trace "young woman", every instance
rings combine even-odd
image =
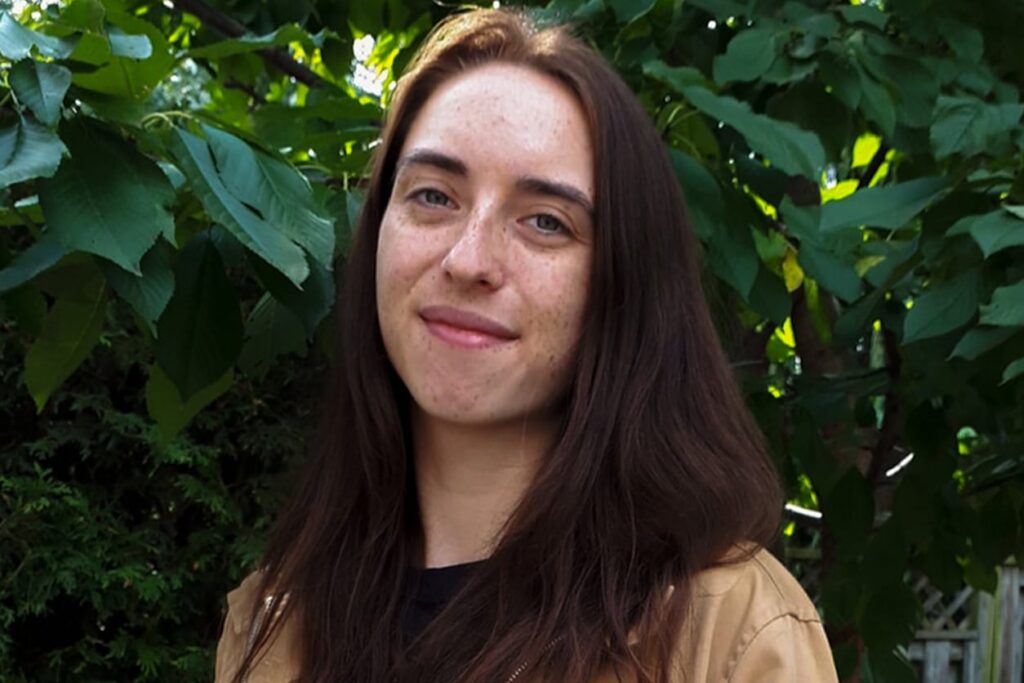
[[[682,200],[657,132],[627,87],[594,52],[559,28],[538,29],[514,12],[480,10],[454,16],[434,31],[398,86],[376,156],[340,300],[342,343],[314,455],[270,543],[261,568],[232,593],[217,659],[217,682],[490,683],[498,682],[775,683],[834,681],[836,674],[816,610],[796,582],[762,547],[776,534],[780,504],[775,476],[720,346],[701,292],[697,244],[686,222]]]

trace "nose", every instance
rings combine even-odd
[[[502,255],[503,229],[500,219],[483,210],[474,212],[460,228],[458,233],[442,262],[442,269],[447,277],[461,284],[468,285],[479,285],[492,289],[498,289],[504,282],[504,260]]]

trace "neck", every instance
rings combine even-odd
[[[547,449],[552,445],[555,431],[553,425],[535,418],[507,426],[482,426],[458,424],[437,419],[413,408],[413,433],[416,481],[424,538],[424,567],[441,567],[484,559],[492,553],[504,525],[522,497]]]

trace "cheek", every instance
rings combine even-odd
[[[544,330],[543,358],[553,371],[557,371],[570,362],[575,353],[581,334],[589,281],[589,268],[587,263],[573,262],[553,271],[550,278],[537,278],[538,285],[531,296],[535,303],[534,308],[543,319]]]
[[[376,284],[379,304],[382,310],[386,310],[384,305],[394,298],[407,292],[421,270],[424,254],[424,245],[418,243],[415,235],[411,235],[400,223],[389,219],[389,215],[385,213],[385,218],[382,222],[378,243],[376,258]]]

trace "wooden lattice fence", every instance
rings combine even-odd
[[[993,596],[966,586],[952,594],[946,594],[934,588],[923,575],[913,577],[913,587],[922,603],[924,614],[921,624],[906,654],[915,667],[922,683],[1024,683],[1024,572],[1018,566],[1005,566],[1000,569],[997,590]],[[814,549],[788,548],[787,558],[796,575],[809,594],[816,595],[820,585],[820,553]]]

